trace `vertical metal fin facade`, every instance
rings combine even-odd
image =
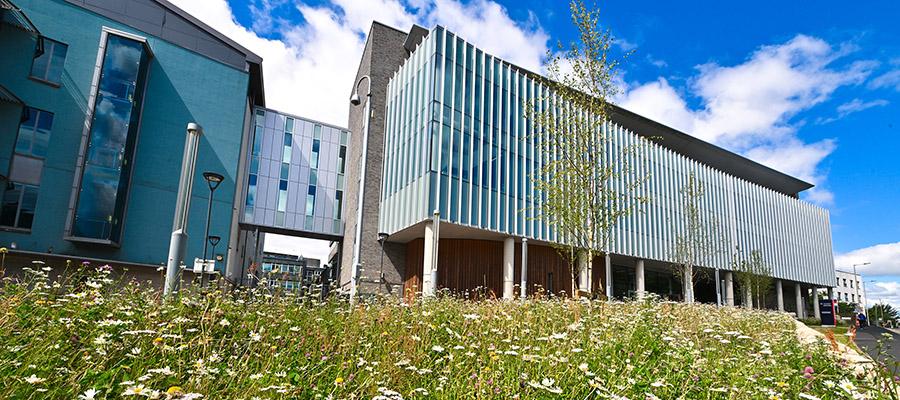
[[[379,225],[380,231],[394,233],[428,219],[436,209],[444,222],[545,242],[560,240],[551,227],[537,217],[543,198],[531,181],[553,154],[526,119],[527,106],[565,108],[564,104],[528,72],[488,54],[439,26],[432,31],[391,78],[387,97],[383,181]],[[652,200],[615,224],[611,240],[612,253],[671,263],[676,237],[685,232],[681,191],[692,172],[706,191],[699,208],[719,240],[718,249],[702,265],[729,270],[737,257],[758,249],[775,277],[829,287],[835,283],[829,217],[826,210],[702,164],[632,132],[611,121],[603,126],[610,140],[605,150],[615,156],[623,146],[636,146],[639,154],[628,154],[629,160],[611,159],[619,167],[626,161],[650,178],[638,191]],[[610,184],[621,192],[633,178],[625,176]]]

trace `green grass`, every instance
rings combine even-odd
[[[102,271],[69,274],[63,283],[48,283],[40,270],[21,283],[7,278],[0,297],[0,398],[73,399],[93,389],[95,398],[115,398],[135,392],[141,397],[229,399],[272,398],[495,398],[764,399],[797,398],[847,399],[852,393],[882,399],[888,391],[871,378],[857,377],[826,350],[827,344],[800,345],[795,337],[793,321],[783,314],[654,301],[615,303],[563,299],[473,302],[444,297],[406,305],[394,299],[381,299],[353,306],[341,300],[318,301],[309,298],[259,291],[201,293],[188,289],[176,299],[162,300],[159,293],[145,285],[115,283]]]
[[[855,350],[859,351],[858,347],[852,342],[850,337],[846,335],[850,327],[844,326],[829,327],[817,326],[810,326],[811,328],[824,334],[826,334],[829,332],[833,332],[836,342],[849,346]]]

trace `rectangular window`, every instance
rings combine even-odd
[[[310,162],[310,168],[318,168],[319,164],[319,160],[320,142],[318,139],[314,139],[312,146],[312,156]]]
[[[310,186],[308,190],[307,200],[306,205],[306,215],[311,217],[314,212],[316,192],[316,186]]]
[[[53,120],[54,115],[48,112],[39,110],[29,107],[24,107],[21,121],[15,146],[15,153],[41,159],[46,157]]]
[[[140,123],[140,115],[150,55],[143,42],[113,34],[107,34],[98,87],[92,110],[88,144],[70,236],[94,239],[118,243],[121,234],[132,165],[132,160]]]
[[[7,227],[22,229],[31,229],[33,221],[38,192],[38,187],[16,183],[10,183],[3,195],[2,202],[2,209],[0,209],[0,225]]]
[[[314,139],[320,139],[321,137],[322,126],[317,124],[315,125],[314,126]]]
[[[291,159],[292,151],[292,135],[289,133],[285,133],[283,140],[283,147],[282,162],[286,163],[290,163]]]
[[[67,53],[67,45],[45,37],[39,37],[33,60],[30,76],[38,80],[58,85],[60,83]]]
[[[293,133],[294,119],[290,117],[286,117],[285,122],[284,131],[289,133]]]
[[[248,222],[252,222],[253,214],[254,210],[256,193],[257,189],[257,174],[251,173],[248,178],[248,188],[246,200],[245,205],[245,220]]]
[[[339,190],[336,191],[334,207],[333,218],[337,220],[341,219],[342,215],[342,198],[343,192]]]
[[[342,175],[345,171],[346,148],[346,146],[341,145],[343,146],[340,146],[338,162],[338,173]]]

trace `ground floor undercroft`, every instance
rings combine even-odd
[[[453,225],[441,224],[439,240],[435,241],[435,233],[427,222],[422,228],[425,232],[424,237],[410,238],[406,243],[405,275],[403,282],[403,293],[407,297],[446,291],[460,297],[474,299],[572,295],[574,269],[576,290],[589,293],[595,297],[606,298],[609,292],[614,299],[638,298],[647,294],[653,294],[664,300],[683,301],[685,297],[683,281],[670,263],[654,260],[644,260],[622,255],[595,255],[588,273],[583,273],[570,259],[548,244],[508,237],[502,238],[492,237],[493,233],[475,232]],[[716,304],[720,295],[722,304],[784,311],[803,317],[818,316],[818,299],[828,294],[816,290],[809,284],[773,279],[762,298],[750,295],[731,271],[719,271],[717,281],[715,270],[698,267],[693,280],[694,302]],[[436,265],[436,273],[432,271],[432,259]],[[611,276],[611,282],[606,281],[608,272]],[[436,279],[436,284],[432,286],[431,279]],[[718,281],[719,293],[715,290]],[[398,235],[401,239],[409,236]]]

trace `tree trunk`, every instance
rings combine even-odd
[[[692,283],[693,270],[691,265],[685,265],[682,279],[683,281],[683,285],[684,297],[685,303],[690,304],[694,303],[693,292],[693,281]]]

